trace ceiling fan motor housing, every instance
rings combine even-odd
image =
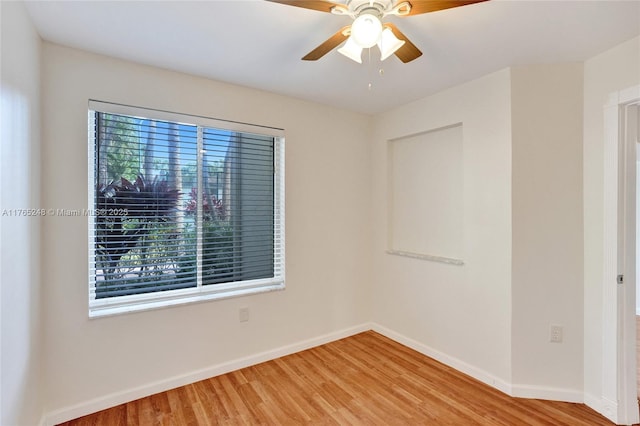
[[[353,17],[354,19],[364,14],[375,15],[378,19],[382,19],[386,15],[386,11],[390,11],[393,0],[377,0],[373,1],[367,0],[348,0],[346,4],[348,11],[347,13]]]

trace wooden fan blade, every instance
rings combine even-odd
[[[400,30],[392,23],[388,22],[383,25],[391,29],[391,30],[398,39],[405,41],[404,45],[397,50],[395,54],[403,63],[407,63],[416,59],[422,55],[422,53]]]
[[[345,26],[320,45],[303,57],[302,60],[314,61],[319,59],[325,55],[344,41],[348,38],[350,26]]]
[[[331,13],[332,9],[337,6],[340,7],[344,7],[344,5],[339,4],[329,1],[318,0],[314,1],[309,1],[303,0],[299,1],[275,0],[265,0],[270,2],[293,6],[324,12]]]
[[[452,8],[483,2],[489,0],[410,0],[411,8],[410,12],[404,16],[409,16],[427,13]]]

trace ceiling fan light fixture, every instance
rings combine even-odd
[[[345,44],[340,48],[337,51],[343,55],[361,64],[362,62],[361,56],[362,54],[362,49],[353,39],[353,35],[347,39]]]
[[[405,44],[405,41],[397,38],[390,28],[386,27],[383,31],[377,44],[381,52],[381,56],[380,60],[383,61],[396,52],[400,48]]]
[[[369,48],[375,45],[380,39],[382,31],[382,23],[378,17],[370,13],[363,13],[355,19],[351,27],[351,38],[362,48]]]
[[[417,15],[484,2],[489,0],[322,0],[306,1],[284,0],[265,0],[275,3],[344,16],[348,16],[354,19],[353,24],[344,27],[306,55],[302,59],[306,61],[313,61],[317,60],[344,43],[340,53],[361,64],[362,49],[374,47],[377,43],[381,51],[382,61],[393,53],[404,63],[410,62],[420,57],[422,53],[392,22],[385,23],[383,28],[381,20],[388,16],[405,17]],[[354,48],[351,42],[357,43],[359,49]],[[390,28],[390,31],[384,31],[386,35],[382,35],[384,28]]]

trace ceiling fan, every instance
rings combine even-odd
[[[342,28],[328,39],[306,55],[301,59],[313,61],[319,59],[338,46],[346,40],[338,52],[361,64],[362,49],[370,48],[377,44],[381,53],[381,61],[394,54],[403,62],[407,63],[421,56],[422,52],[391,22],[382,22],[382,19],[390,15],[402,17],[417,15],[482,2],[488,0],[412,0],[408,1],[396,0],[346,0],[345,4],[324,0],[309,1],[303,0],[267,0],[267,1],[350,17],[355,21],[351,24]]]

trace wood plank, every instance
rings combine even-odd
[[[65,423],[69,426],[102,425],[268,425],[291,424],[346,425],[492,425],[574,426],[581,425],[608,426],[612,423],[584,405],[558,402],[513,398],[470,377],[374,332],[370,331],[301,352],[128,403]]]

